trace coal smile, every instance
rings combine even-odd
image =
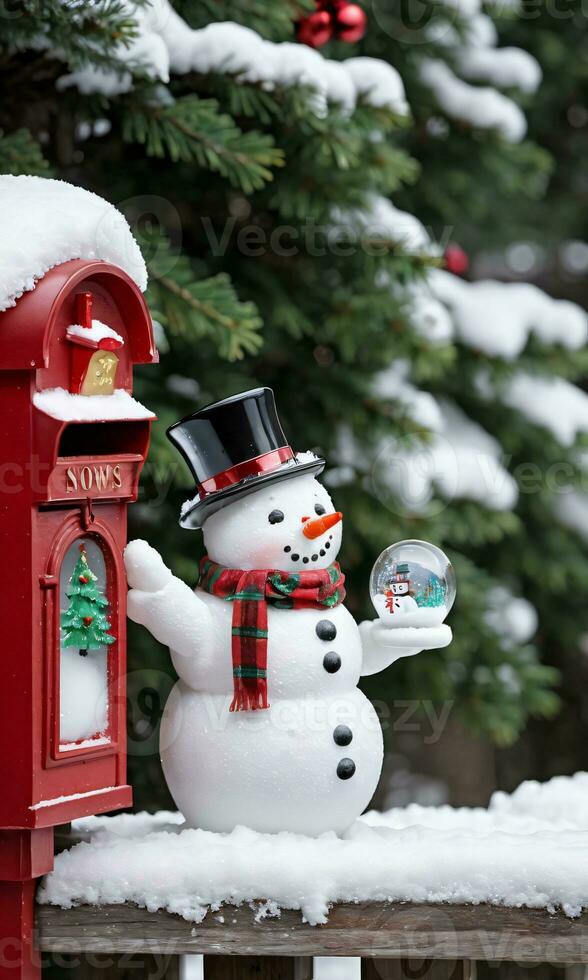
[[[331,534],[328,539],[319,550],[309,555],[301,555],[299,552],[293,551],[291,546],[286,546],[283,551],[290,554],[291,562],[296,563],[302,561],[303,564],[308,564],[310,560],[317,561],[319,557],[324,557],[328,552],[331,546],[333,535]]]

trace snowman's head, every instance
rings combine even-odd
[[[409,594],[409,581],[397,581],[393,582],[391,587],[393,595],[398,596],[404,596]]]
[[[219,510],[206,519],[203,526],[204,541],[208,555],[212,561],[227,567],[247,570],[271,568],[286,571],[299,571],[325,568],[335,560],[340,548],[342,535],[341,515],[336,511],[328,493],[312,474],[303,474],[262,487]]]

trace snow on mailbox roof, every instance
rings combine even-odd
[[[0,311],[13,307],[22,294],[34,288],[37,282],[52,268],[72,259],[102,260],[121,267],[143,292],[147,287],[147,271],[141,252],[125,218],[113,205],[91,192],[63,181],[31,176],[0,175],[0,210],[4,227],[10,228],[10,234],[0,238]]]
[[[123,389],[117,389],[110,396],[73,394],[60,387],[34,392],[33,399],[36,408],[48,415],[63,421],[90,421],[135,420],[155,418],[155,415]]]

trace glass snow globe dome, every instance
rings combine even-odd
[[[456,583],[454,569],[446,554],[439,548],[428,542],[414,539],[401,541],[390,546],[383,551],[374,564],[370,578],[370,593],[373,605],[382,623],[391,628],[400,627],[432,627],[442,624],[454,603],[456,592]]]

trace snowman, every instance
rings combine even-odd
[[[397,616],[399,619],[418,610],[418,606],[415,600],[410,594],[410,588],[409,567],[407,563],[398,563],[393,569],[389,585],[384,594],[385,604],[385,608],[388,615]]]
[[[376,711],[357,686],[360,677],[381,671],[400,658],[449,644],[452,634],[448,626],[402,630],[402,643],[378,621],[357,624],[344,606],[344,577],[336,560],[342,542],[342,517],[317,479],[326,462],[310,453],[295,456],[281,428],[271,389],[262,388],[236,395],[207,407],[171,427],[167,434],[183,455],[195,476],[197,493],[182,509],[181,526],[202,529],[206,551],[195,592],[172,574],[155,550],[142,540],[129,543],[125,556],[129,584],[128,615],[168,646],[179,678],[166,704],[159,735],[163,772],[174,800],[190,826],[223,833],[243,824],[259,832],[343,833],[366,808],[379,780],[383,755],[382,735]]]

